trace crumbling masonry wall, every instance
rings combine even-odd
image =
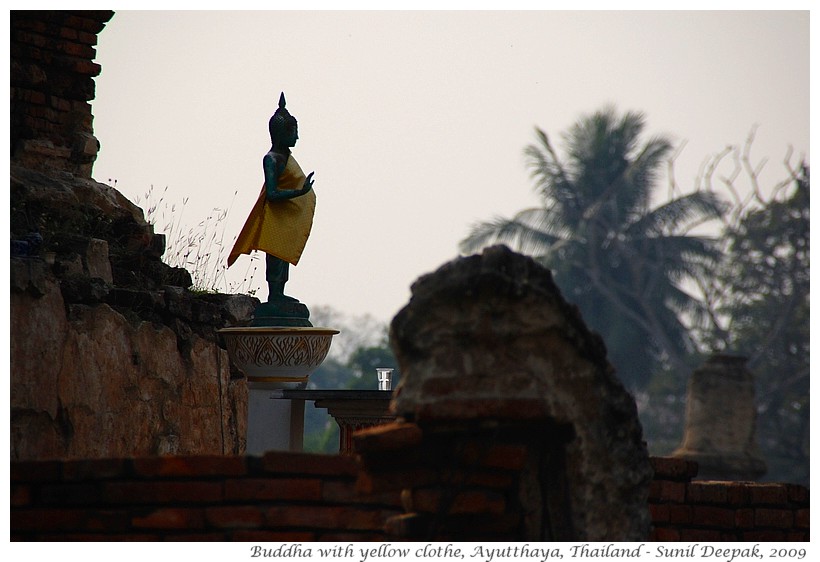
[[[10,431],[12,460],[141,456],[164,454],[239,454],[245,451],[247,390],[241,374],[232,369],[215,329],[246,322],[257,300],[245,296],[199,295],[190,291],[191,277],[187,271],[161,262],[166,240],[144,220],[143,212],[115,189],[90,179],[99,144],[93,136],[91,106],[99,65],[93,61],[97,36],[114,13],[109,11],[11,11],[10,312]]]
[[[734,481],[693,480],[698,474],[698,463],[676,458],[652,458],[654,477],[650,487],[649,505],[653,524],[650,540],[668,542],[777,542],[810,540],[810,505],[809,490],[803,486],[784,483],[765,483]]]
[[[445,453],[475,439],[473,454],[480,469],[482,453],[478,444],[521,447],[526,453],[519,468],[524,471],[516,498],[508,498],[506,510],[529,512],[528,521],[519,522],[508,537],[514,540],[550,540],[637,541],[649,533],[647,498],[651,471],[635,403],[608,365],[604,343],[584,325],[577,308],[565,302],[549,271],[530,258],[498,245],[475,255],[454,260],[413,283],[411,300],[395,317],[391,325],[391,342],[403,375],[392,406],[400,422],[414,423],[422,433],[416,454],[426,459],[429,469],[440,475],[450,466],[466,470],[469,462]],[[395,450],[372,450],[363,455],[365,471],[372,471],[374,480],[404,464],[403,456],[415,454],[412,447]],[[425,533],[452,540],[445,527],[462,527],[444,511],[444,521],[431,521]],[[429,491],[443,492],[450,485],[446,480],[430,483]],[[440,454],[425,455],[427,448]]]
[[[431,490],[431,470],[415,462],[391,473],[401,480],[370,481],[369,486],[404,488],[413,492],[383,491],[366,494],[360,491],[363,472],[353,457],[271,452],[262,457],[188,456],[89,460],[12,462],[10,469],[10,540],[91,541],[261,541],[284,542],[321,540],[338,541],[388,541],[417,540],[444,504],[461,518],[448,520],[466,527],[462,536],[484,541],[505,537],[514,541],[512,532],[527,514],[506,509],[505,497],[513,497],[519,466],[526,455],[517,445],[494,446],[487,451],[467,488],[444,494]],[[687,542],[719,542],[809,541],[809,491],[802,486],[740,482],[691,482],[696,464],[680,459],[652,458],[654,472],[648,506],[652,519],[651,533],[640,541]],[[379,431],[367,438],[367,449],[414,446],[421,434],[407,426]]]
[[[26,11],[12,10],[10,14],[11,94],[11,156],[13,161],[33,169],[44,170],[64,170],[81,177],[90,178],[93,164],[99,149],[99,143],[93,134],[93,119],[90,103],[95,93],[94,77],[100,74],[101,66],[94,62],[98,34],[113,15],[113,11]]]
[[[82,541],[339,541],[385,541],[384,520],[401,511],[398,493],[363,496],[355,492],[356,461],[350,457],[314,455],[273,451],[261,457],[212,456],[20,462],[12,463],[11,540]]]

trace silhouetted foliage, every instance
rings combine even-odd
[[[628,112],[620,116],[610,107],[581,118],[564,136],[565,158],[559,157],[545,132],[537,130],[539,143],[525,149],[542,205],[521,211],[511,219],[499,218],[476,225],[460,247],[468,253],[502,241],[533,257],[551,270],[566,299],[578,305],[587,324],[603,336],[611,360],[623,382],[634,391],[645,387],[654,373],[670,365],[677,377],[684,378],[690,370],[689,355],[696,349],[686,326],[680,321],[680,313],[701,314],[700,302],[681,288],[684,281],[700,274],[719,257],[709,239],[688,233],[692,226],[720,216],[723,207],[712,192],[694,192],[652,208],[652,198],[661,169],[673,146],[663,136],[640,141],[646,124],[641,113]]]
[[[768,479],[808,484],[809,474],[810,303],[810,256],[809,169],[804,165],[793,183],[794,189],[787,198],[770,200],[762,207],[750,211],[727,230],[727,254],[718,279],[730,296],[717,314],[728,319],[724,328],[715,331],[714,338],[730,350],[748,357],[748,366],[755,375],[758,407],[758,436],[769,466]]]

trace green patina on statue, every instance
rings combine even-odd
[[[296,119],[285,108],[285,98],[282,92],[279,101],[279,105],[269,122],[271,148],[263,158],[264,183],[259,197],[253,208],[228,257],[228,266],[232,264],[240,254],[246,254],[256,249],[266,252],[266,278],[269,290],[268,301],[257,307],[252,326],[294,326],[311,327],[308,308],[296,299],[284,294],[284,288],[289,276],[289,264],[297,265],[311,231],[316,201],[313,185],[313,172],[306,176],[290,152],[298,139],[298,127]]]

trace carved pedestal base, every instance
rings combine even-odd
[[[291,297],[281,297],[281,298],[262,303],[255,309],[253,318],[251,322],[251,326],[258,327],[312,327],[309,317],[309,311],[306,305]]]

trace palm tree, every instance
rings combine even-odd
[[[500,217],[475,225],[460,247],[467,254],[494,243],[505,243],[530,256],[552,270],[557,283],[570,301],[577,303],[588,324],[605,338],[610,358],[625,383],[635,391],[644,387],[652,373],[662,366],[672,367],[682,378],[691,370],[687,358],[695,348],[679,315],[686,313],[696,321],[701,310],[698,301],[681,288],[684,280],[703,274],[718,256],[709,239],[689,234],[692,226],[721,215],[722,205],[712,192],[694,192],[653,208],[651,198],[662,167],[673,147],[668,139],[656,136],[641,145],[640,137],[645,125],[643,114],[630,112],[619,117],[611,106],[579,120],[565,135],[566,162],[561,160],[543,130],[536,129],[539,145],[529,145],[525,151],[542,205],[521,211],[511,219]]]

